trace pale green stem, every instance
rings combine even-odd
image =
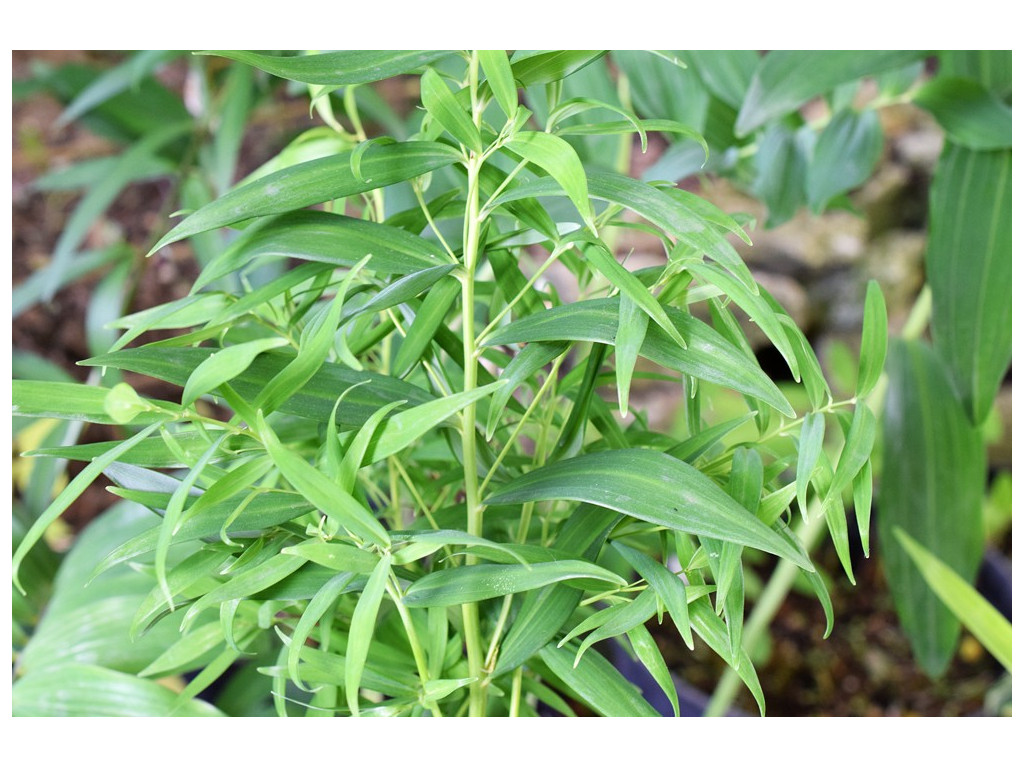
[[[471,151],[467,167],[467,201],[464,226],[463,256],[466,274],[462,277],[462,321],[464,372],[463,391],[468,392],[477,387],[477,351],[475,343],[475,282],[479,253],[480,226],[479,211],[480,202],[479,177],[481,158]],[[480,504],[478,488],[476,405],[474,401],[463,410],[461,443],[463,454],[467,533],[480,537],[483,527],[483,511]],[[465,645],[470,678],[476,678],[469,688],[469,716],[485,716],[487,696],[483,675],[483,658],[479,610],[477,603],[465,603],[462,607]],[[469,61],[469,84],[474,123],[480,127],[481,109],[477,101],[477,84],[478,56],[474,50]],[[475,556],[468,555],[465,563],[470,566],[476,562]]]
[[[512,688],[510,696],[509,713],[509,717],[519,717],[519,707],[521,699],[522,681],[523,670],[521,666],[514,672]]]
[[[742,646],[749,653],[768,629],[772,620],[791,589],[800,569],[796,564],[784,559],[777,566],[751,613],[744,623]],[[729,667],[721,677],[703,715],[710,717],[724,715],[734,700],[742,681],[735,671]],[[806,549],[811,550],[825,529],[825,518],[820,509],[820,504],[816,498],[814,503],[817,508],[811,510],[808,523],[801,526],[797,532],[797,536]]]
[[[901,335],[904,340],[914,340],[920,338],[930,321],[932,310],[932,296],[930,286],[925,285],[918,296],[905,322]]]
[[[408,609],[402,601],[399,587],[393,573],[386,584],[387,591],[398,611],[407,635],[421,681],[425,684],[429,679],[428,665]],[[435,717],[443,716],[436,701],[432,701],[426,704]]]

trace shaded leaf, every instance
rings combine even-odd
[[[1011,109],[981,84],[973,80],[955,76],[941,75],[928,81],[914,94],[914,103],[932,113],[947,135],[949,141],[966,148],[980,151],[1009,149],[1012,145],[1012,116]]]
[[[810,208],[815,213],[822,213],[830,199],[858,186],[868,179],[881,157],[883,146],[883,134],[878,114],[874,109],[857,113],[847,109],[832,117],[818,138],[807,168],[807,195]]]
[[[351,50],[296,56],[273,56],[250,51],[209,50],[197,52],[203,55],[214,55],[240,61],[279,77],[306,83],[338,86],[353,85],[376,82],[394,76],[412,72],[448,54],[448,51]]]

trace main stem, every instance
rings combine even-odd
[[[462,322],[464,369],[463,391],[472,391],[477,385],[474,303],[475,305],[475,276],[478,264],[480,225],[479,217],[480,205],[479,178],[481,159],[477,153],[470,152],[467,173],[468,179],[463,248],[465,271],[462,282]],[[476,404],[472,403],[464,409],[462,416],[462,443],[467,524],[467,534],[480,536],[483,528],[482,509],[480,504],[477,458]],[[479,612],[477,603],[467,603],[462,605],[463,629],[470,677],[475,679],[469,689],[469,716],[486,716],[487,691],[483,683],[483,655]],[[480,113],[477,102],[477,55],[474,50],[469,63],[469,79],[474,122],[480,126]],[[475,564],[476,557],[467,556],[466,565]]]

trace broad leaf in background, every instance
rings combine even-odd
[[[747,92],[736,123],[736,132],[741,137],[774,119],[787,115],[814,97],[851,81],[906,65],[924,57],[925,52],[919,51],[772,51],[763,57]]]
[[[1011,226],[1011,149],[981,153],[949,143],[939,161],[931,192],[926,271],[933,298],[932,334],[936,350],[952,374],[963,405],[974,424],[980,425],[986,417],[1011,360]]]
[[[913,102],[932,113],[947,134],[949,140],[959,145],[976,150],[991,150],[1008,149],[1012,144],[1012,120],[1011,109],[980,84],[970,79],[950,76],[942,76],[930,81],[917,91]]]
[[[216,55],[246,63],[276,76],[311,84],[342,86],[375,82],[392,76],[411,72],[446,55],[447,51],[352,50],[299,56],[272,56],[250,51],[211,50],[198,52],[207,55]]]
[[[832,118],[817,140],[807,170],[807,192],[808,202],[813,212],[821,213],[832,198],[858,186],[868,178],[881,157],[883,146],[882,128],[876,111],[870,109],[860,113],[849,110],[844,110]]]
[[[1008,672],[1012,672],[1012,628],[1010,623],[968,583],[940,560],[911,538],[901,528],[896,528],[893,533],[920,570],[925,580],[950,609],[991,653],[995,656]]]
[[[923,580],[919,570],[895,537],[894,528],[899,527],[970,583],[974,580],[983,552],[982,504],[985,476],[985,455],[979,431],[971,425],[959,403],[940,357],[923,343],[899,341],[890,349],[887,369],[889,380],[885,408],[884,461],[879,490],[878,522],[885,568],[899,618],[910,639],[916,659],[928,674],[937,678],[947,667],[956,648],[961,624]]]

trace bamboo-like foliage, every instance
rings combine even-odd
[[[875,421],[866,403],[884,365],[886,323],[880,296],[871,292],[862,373],[855,399],[834,400],[806,337],[751,275],[729,235],[751,240],[743,223],[696,196],[590,163],[586,141],[608,141],[620,148],[659,130],[708,147],[696,131],[664,115],[642,121],[628,105],[570,93],[590,70],[607,67],[603,52],[390,52],[272,56],[243,52],[215,52],[309,87],[318,113],[334,132],[334,150],[310,159],[285,152],[272,165],[198,207],[158,240],[151,251],[233,228],[231,242],[209,256],[189,297],[120,320],[121,337],[83,365],[144,375],[185,388],[179,402],[154,400],[128,387],[18,381],[13,391],[16,415],[121,424],[132,437],[109,446],[45,448],[36,454],[90,460],[88,466],[21,537],[14,558],[16,584],[48,525],[93,478],[105,472],[117,494],[152,511],[148,526],[126,530],[94,558],[96,581],[135,567],[149,580],[134,606],[133,634],[171,636],[159,655],[127,672],[101,672],[102,660],[71,657],[61,676],[40,653],[26,654],[14,695],[16,712],[39,714],[45,696],[64,684],[74,689],[71,708],[108,707],[119,693],[155,714],[209,714],[194,698],[233,667],[283,715],[531,716],[574,700],[603,715],[654,715],[657,710],[592,646],[612,637],[629,645],[677,707],[671,676],[643,623],[666,614],[685,645],[697,634],[736,671],[764,711],[763,696],[743,641],[744,558],[755,552],[785,559],[807,573],[832,624],[828,594],[799,533],[823,515],[844,564],[850,564],[843,494],[854,487],[869,509],[870,484],[860,483],[873,441]],[[407,136],[367,136],[355,94],[357,86],[404,73],[419,77],[421,103]],[[649,377],[674,379],[688,395],[686,427],[658,434],[649,427],[637,385]],[[800,415],[790,395],[758,367],[737,318],[754,322],[780,352],[813,407]],[[623,226],[644,228],[664,249],[659,266],[634,270],[614,245]],[[747,404],[747,416],[720,422],[701,404],[721,397]],[[155,692],[149,680],[182,672],[196,675],[177,697]],[[743,103],[741,128],[751,131],[773,112]],[[576,282],[564,295],[545,280],[556,265]],[[175,329],[173,338],[139,345],[143,332]],[[631,62],[675,66],[661,55],[646,52]]]

